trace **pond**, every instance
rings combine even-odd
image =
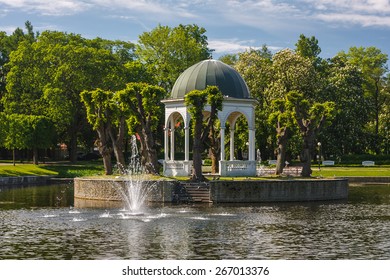
[[[58,185],[11,187],[0,187],[0,259],[166,259],[390,259],[390,253],[390,184],[356,186],[350,187],[349,201],[325,202],[248,204],[182,205],[155,205],[145,207],[142,214],[132,215],[120,208],[101,209],[83,208],[78,209],[73,207],[73,185]]]

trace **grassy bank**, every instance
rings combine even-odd
[[[10,163],[0,163],[0,177],[15,176],[40,176],[44,175],[57,176],[63,178],[70,178],[88,176],[99,176],[104,174],[103,164],[99,161],[83,162],[85,161],[73,164],[68,162],[59,162],[48,164],[32,165],[34,164],[17,164],[14,166]],[[313,173],[312,177],[336,177],[359,176],[373,177],[384,176],[390,177],[390,165],[384,166],[364,167],[360,166],[340,167],[336,166],[328,167],[321,167],[320,171],[317,166],[312,166]]]
[[[390,177],[390,166],[386,166],[364,167],[361,166],[357,167],[348,167],[342,166],[344,167],[321,167],[321,170],[318,169],[318,167],[312,167],[313,172],[311,176],[319,177],[317,176],[328,177],[342,177],[355,176],[372,177],[376,177],[383,176]]]
[[[36,165],[30,164],[17,164],[14,166],[11,164],[0,164],[0,177],[15,176],[40,176],[44,175],[57,176],[63,178],[71,178],[85,176],[90,176],[103,175],[104,171],[103,164],[99,162],[82,162],[73,164],[68,162],[57,162],[59,163],[45,164]]]

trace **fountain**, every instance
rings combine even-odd
[[[141,164],[139,152],[138,150],[136,137],[134,134],[131,138],[131,155],[129,164],[127,168],[119,166],[119,171],[121,169],[122,175],[116,178],[121,179],[122,184],[117,181],[114,181],[113,184],[118,191],[125,205],[125,210],[130,212],[133,216],[142,213],[142,208],[149,195],[156,185],[156,182],[151,182],[147,180],[146,181],[144,169]]]

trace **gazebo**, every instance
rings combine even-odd
[[[179,76],[172,89],[170,98],[162,101],[165,106],[165,118],[164,145],[165,155],[163,171],[165,176],[189,176],[192,171],[192,162],[190,159],[190,115],[184,101],[185,94],[193,90],[203,90],[208,86],[217,86],[224,96],[223,105],[223,109],[218,112],[218,118],[220,122],[220,134],[221,140],[219,170],[221,176],[256,176],[255,143],[255,110],[256,100],[252,99],[247,86],[244,80],[236,70],[221,61],[211,59],[202,61],[188,68]],[[235,152],[234,140],[235,134],[235,126],[238,119],[243,114],[248,122],[248,152],[247,160],[236,160],[234,156]],[[175,160],[175,126],[182,117],[184,128],[184,160]],[[229,124],[230,130],[230,157],[227,161],[225,153],[225,136],[226,124]],[[210,108],[206,106],[204,112],[205,117],[209,114]]]

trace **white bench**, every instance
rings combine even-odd
[[[277,161],[278,160],[268,160],[268,164],[271,165],[276,165]]]
[[[375,162],[373,161],[363,161],[362,164],[364,166],[374,166],[375,164]]]
[[[331,166],[335,165],[335,162],[330,160],[324,160],[326,161],[322,161],[322,165],[327,166]]]

